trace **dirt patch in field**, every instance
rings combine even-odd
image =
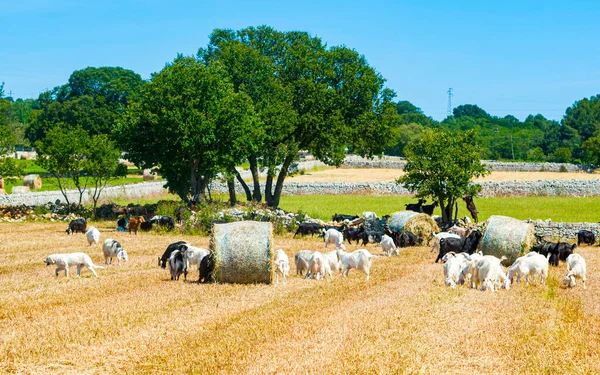
[[[304,175],[300,175],[289,178],[288,181],[303,182],[378,182],[393,181],[405,173],[397,169],[366,169],[332,168],[324,170],[312,172],[308,172]],[[593,180],[600,179],[600,174],[594,174],[579,172],[518,172],[496,171],[483,178],[476,179],[477,182],[490,181],[524,181],[547,180]]]

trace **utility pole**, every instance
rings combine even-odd
[[[447,92],[448,96],[448,102],[447,115],[448,117],[452,116],[452,103],[453,89],[451,88],[449,88]]]

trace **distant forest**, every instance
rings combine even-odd
[[[424,129],[428,127],[456,132],[460,132],[472,129],[476,131],[478,141],[483,147],[482,159],[491,160],[541,161],[600,164],[600,96],[594,96],[576,102],[566,110],[563,118],[560,122],[547,119],[540,114],[528,116],[523,122],[511,115],[500,117],[492,116],[476,105],[468,104],[459,106],[453,109],[453,114],[442,121],[438,122],[429,117],[419,108],[407,101],[399,101],[396,106],[399,115],[398,134],[398,142],[396,146],[387,150],[385,154],[404,157],[404,148],[408,142],[421,136]]]
[[[571,107],[567,108],[561,121],[549,120],[540,114],[529,115],[523,122],[511,115],[500,117],[492,116],[483,109],[473,104],[461,105],[453,109],[453,115],[439,122],[426,115],[422,110],[408,101],[403,100],[397,103],[398,120],[393,137],[397,137],[397,145],[386,150],[385,154],[395,156],[404,156],[404,147],[411,141],[420,137],[425,128],[435,128],[453,132],[461,132],[472,129],[476,131],[477,140],[483,147],[481,158],[488,160],[543,161],[594,164],[600,165],[600,95],[576,101]],[[3,145],[15,145],[19,147],[29,147],[39,137],[32,131],[28,129],[42,111],[45,101],[51,100],[46,92],[37,99],[15,99],[4,96],[3,88],[0,84],[0,130],[1,148],[5,151],[10,148]]]

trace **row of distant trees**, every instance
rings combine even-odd
[[[74,72],[66,84],[43,93],[37,99],[17,100],[6,98],[0,86],[0,151],[8,152],[16,144],[34,145],[39,155],[39,163],[58,179],[72,179],[81,193],[91,185],[101,188],[117,174],[118,156],[123,150],[130,161],[143,168],[153,168],[166,178],[168,189],[189,203],[205,200],[208,184],[219,175],[230,186],[230,201],[235,204],[235,180],[242,184],[247,199],[277,207],[288,170],[300,150],[307,150],[327,164],[337,166],[342,163],[346,150],[368,157],[384,154],[406,156],[411,145],[432,131],[471,131],[469,140],[482,145],[477,150],[481,158],[600,163],[600,98],[583,99],[568,108],[562,122],[547,120],[542,115],[530,116],[523,122],[510,115],[502,118],[491,116],[475,105],[463,105],[454,109],[454,115],[438,123],[407,101],[395,101],[395,92],[385,87],[385,79],[356,51],[343,46],[328,47],[320,39],[303,32],[281,32],[267,26],[239,30],[217,29],[210,36],[209,43],[194,56],[178,56],[146,81],[130,70],[117,67],[88,68]],[[235,167],[247,161],[254,179],[249,184],[242,180]],[[260,169],[268,172],[263,196],[258,179]]]
[[[567,163],[575,163],[600,164],[600,95],[578,101],[566,109],[564,117],[560,122],[546,119],[542,114],[530,115],[522,122],[512,115],[501,117],[492,116],[476,105],[461,105],[453,109],[453,115],[439,122],[425,115],[421,109],[406,101],[398,101],[397,106],[399,117],[398,129],[399,135],[397,144],[386,151],[386,155],[405,156],[405,148],[408,143],[421,137],[425,129],[439,129],[449,131],[459,131],[474,130],[476,139],[481,145],[481,159],[493,160],[544,161]]]

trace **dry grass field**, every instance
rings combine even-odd
[[[170,281],[168,271],[157,268],[157,259],[169,243],[183,238],[200,247],[209,244],[206,237],[142,234],[136,236],[112,231],[112,223],[98,224],[103,240],[109,236],[120,241],[128,252],[131,260],[120,267],[114,265],[98,271],[98,280],[85,268],[78,277],[54,276],[54,266],[45,267],[43,260],[51,253],[86,251],[98,265],[104,263],[99,244],[88,248],[84,235],[66,236],[64,223],[0,224],[0,373],[39,374],[358,374],[600,374],[600,248],[586,247],[578,249],[588,262],[588,290],[563,288],[564,263],[552,269],[546,286],[520,284],[494,294],[464,288],[450,289],[443,285],[442,265],[433,263],[435,256],[426,248],[403,249],[398,257],[374,259],[371,281],[366,282],[363,274],[350,271],[350,278],[323,281],[303,280],[293,275],[287,285],[200,285],[190,282]],[[291,259],[298,249],[320,249],[323,245],[318,239],[292,239],[290,235],[276,238],[276,245],[285,249]],[[367,248],[378,255],[382,251],[371,244]],[[189,277],[194,280],[198,277],[194,271]]]
[[[327,168],[316,171],[309,171],[304,174],[291,177],[285,181],[306,182],[376,182],[393,181],[404,173],[402,170],[394,169],[362,169],[340,168]],[[476,182],[491,181],[511,181],[515,180],[520,181],[543,180],[581,180],[600,179],[600,174],[583,173],[551,172],[517,172],[495,171],[490,174],[482,178],[475,179]]]

